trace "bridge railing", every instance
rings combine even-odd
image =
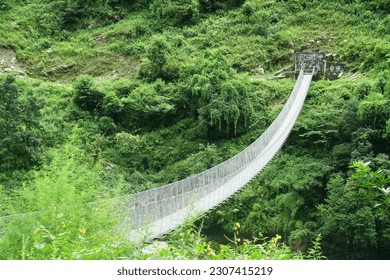
[[[152,223],[171,215],[218,190],[223,194],[223,187],[230,181],[234,179],[239,189],[247,183],[245,179],[240,181],[237,175],[257,159],[264,151],[276,134],[280,132],[281,127],[290,112],[295,100],[302,82],[304,74],[301,70],[294,87],[288,99],[280,113],[272,123],[262,135],[240,153],[225,161],[207,170],[179,181],[157,188],[134,194],[129,201],[129,205],[131,216],[128,221],[134,229],[141,227],[148,223]],[[218,205],[222,201],[209,202],[213,198],[209,198],[208,206],[201,206],[199,210],[207,210]],[[266,164],[270,159],[264,158]]]
[[[289,97],[281,111],[264,133],[251,144],[235,156],[207,170],[179,181],[168,184],[164,186],[141,192],[120,199],[120,209],[128,215],[124,222],[128,226],[134,231],[145,226],[159,224],[159,228],[155,230],[150,238],[169,232],[183,222],[186,214],[198,211],[207,211],[218,205],[244,186],[268,163],[280,148],[290,132],[303,104],[304,98],[297,103],[297,98],[304,76],[303,70],[301,70],[294,87]],[[13,216],[5,217],[4,221]],[[189,212],[190,207],[194,208]],[[35,214],[28,213],[22,215]]]

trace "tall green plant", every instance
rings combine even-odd
[[[386,248],[390,248],[389,230],[390,222],[390,178],[382,173],[380,169],[375,171],[371,169],[367,163],[360,162],[356,162],[352,164],[353,172],[350,177],[346,180],[339,175],[334,176],[330,181],[328,185],[328,197],[325,204],[319,206],[319,212],[322,223],[321,231],[326,241],[332,240],[332,246],[337,246],[339,250],[343,250],[345,255],[350,258],[363,257],[370,257],[371,250],[378,248],[383,248],[383,257],[387,257]],[[377,258],[382,253],[377,253]]]
[[[41,133],[39,121],[39,111],[41,104],[33,96],[22,96],[22,90],[16,85],[14,76],[8,76],[0,86],[0,171],[9,171],[19,169],[25,169],[30,167],[39,162],[41,147]]]
[[[198,19],[199,12],[198,7],[198,1],[190,0],[154,0],[150,7],[151,12],[154,18],[158,20],[158,24],[163,23],[167,25],[181,26],[193,23]]]
[[[191,108],[195,111],[198,116],[201,130],[206,133],[209,138],[220,137],[233,136],[240,132],[245,131],[251,123],[253,111],[253,106],[249,97],[249,91],[250,89],[248,81],[244,78],[240,77],[230,65],[228,61],[220,51],[209,51],[206,55],[199,67],[198,73],[192,76],[189,84],[188,101]]]
[[[67,143],[59,149],[51,150],[52,161],[43,166],[41,170],[32,172],[30,182],[25,184],[22,189],[15,193],[7,208],[9,213],[14,215],[1,219],[0,246],[0,259],[108,259],[115,258],[122,254],[124,250],[129,250],[130,243],[125,241],[119,227],[123,217],[119,217],[116,213],[121,207],[120,201],[106,200],[120,193],[120,186],[105,187],[100,178],[103,171],[101,164],[92,165],[80,149],[71,143]]]

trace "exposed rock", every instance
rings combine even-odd
[[[116,70],[113,70],[111,73],[111,74],[113,78],[117,78],[119,74],[118,73]]]
[[[62,65],[56,66],[44,73],[47,76],[55,76],[63,74],[68,72],[76,65],[74,64],[64,64]]]
[[[26,75],[26,73],[20,70],[16,70],[15,72],[18,77],[25,77]]]
[[[1,48],[0,46],[0,72],[6,73],[13,72],[15,72],[19,77],[19,75],[26,76],[26,73],[24,67],[17,61],[16,54],[12,49],[4,48],[5,47]]]
[[[263,75],[265,72],[264,68],[260,65],[254,69],[254,72],[257,74]]]
[[[95,38],[95,41],[97,45],[102,45],[106,43],[107,39],[105,35],[101,35],[101,36]]]
[[[361,73],[357,72],[352,73],[350,72],[351,73],[347,73],[346,72],[345,77],[353,81],[356,81],[361,75]]]
[[[87,27],[87,29],[92,30],[90,29],[94,29],[98,26],[97,22],[94,21],[90,23]]]
[[[277,76],[284,72],[293,70],[294,69],[294,65],[290,65],[286,67],[281,69],[274,73],[274,76]]]

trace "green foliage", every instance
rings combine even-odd
[[[387,122],[386,131],[387,135],[390,135],[390,118]]]
[[[41,106],[40,102],[31,95],[25,96],[15,82],[15,78],[8,75],[0,86],[0,172],[8,171],[20,169],[28,169],[39,162],[41,150],[41,128],[39,122],[39,110]]]
[[[390,1],[388,0],[377,0],[371,1],[363,0],[361,1],[365,4],[364,6],[376,12],[387,14],[390,12]]]
[[[390,128],[389,103],[389,30],[388,0],[325,1],[189,0],[86,1],[4,0],[0,2],[1,58],[15,52],[15,69],[25,69],[28,77],[6,85],[2,78],[0,111],[0,185],[0,214],[18,212],[48,208],[56,214],[62,213],[74,226],[66,224],[71,233],[61,226],[62,218],[46,213],[41,218],[14,220],[1,238],[4,258],[183,258],[220,259],[229,258],[292,258],[292,250],[307,250],[309,258],[320,259],[319,233],[323,238],[321,246],[330,258],[388,258],[389,217],[386,179],[390,175],[389,144]],[[239,152],[259,135],[278,113],[293,85],[293,79],[270,80],[273,73],[292,64],[292,50],[322,50],[337,55],[346,66],[345,77],[356,72],[358,80],[313,81],[301,115],[280,156],[275,159],[253,184],[225,205],[209,214],[214,233],[229,235],[231,240],[224,245],[211,242],[195,230],[183,237],[175,235],[168,246],[147,254],[142,244],[138,247],[110,239],[104,231],[115,232],[114,220],[121,219],[109,215],[111,205],[97,217],[84,203],[100,198],[125,178],[123,189],[128,193],[140,191],[183,178],[211,167]],[[79,148],[80,162],[73,157],[64,143],[75,128],[79,131],[71,136]],[[281,234],[290,247],[270,250],[275,234]],[[357,163],[352,171],[347,167],[355,161],[371,162],[371,171]],[[231,232],[235,221],[242,221],[240,235]],[[50,199],[58,201],[56,212],[51,208]],[[35,192],[42,206],[33,206]],[[101,233],[92,223],[93,218],[102,229]],[[260,76],[256,74],[260,67],[266,71]],[[88,180],[100,187],[94,191]],[[270,239],[259,237],[260,231]],[[27,172],[33,165],[37,170]],[[67,84],[75,79],[73,87]],[[29,225],[25,231],[21,224]]]
[[[124,16],[126,9],[129,4],[122,0],[113,0],[105,1],[101,0],[95,1],[89,1],[69,0],[67,1],[50,1],[50,5],[48,5],[48,12],[55,15],[60,28],[65,29],[73,30],[79,27],[86,27],[89,25],[99,25],[117,21]],[[97,18],[100,22],[96,21]]]
[[[191,175],[199,173],[216,165],[221,162],[221,158],[215,145],[211,144],[206,145],[200,144],[198,150],[188,156],[185,160],[178,162],[173,162],[168,166],[164,176],[170,182],[180,180],[190,176]],[[174,142],[179,143],[179,139]]]
[[[390,207],[390,177],[383,174],[381,168],[373,172],[369,166],[369,163],[365,163],[361,162],[354,162],[352,166],[355,172],[350,176],[350,180],[352,184],[356,184],[360,187],[366,189],[367,193],[367,200],[375,203],[374,207],[381,209],[386,209]]]
[[[9,4],[7,0],[0,0],[0,11],[8,10],[10,8]]]
[[[230,231],[235,233],[233,239],[227,239],[228,244],[218,244],[208,241],[201,233],[201,228],[196,228],[191,222],[177,230],[167,238],[168,245],[162,246],[156,242],[154,250],[144,256],[148,259],[169,259],[212,260],[276,260],[299,259],[320,259],[324,258],[321,253],[319,244],[320,238],[316,239],[313,247],[308,255],[292,252],[290,248],[280,241],[281,236],[277,235],[269,240],[268,240],[261,235],[253,240],[243,239],[240,235],[240,224],[236,222],[234,227]]]
[[[373,128],[384,128],[386,122],[390,117],[390,101],[381,94],[371,94],[360,104],[358,114],[360,118],[364,124]]]
[[[153,39],[152,43],[147,52],[147,58],[151,61],[153,66],[155,66],[161,70],[162,66],[167,63],[167,58],[166,58],[168,51],[168,45],[164,38],[165,37],[160,36]]]
[[[217,0],[199,0],[199,8],[200,12],[205,13],[207,13],[215,11],[217,7]]]
[[[141,145],[141,140],[139,136],[123,132],[120,132],[115,135],[116,142],[114,148],[115,146],[115,153],[121,160],[123,165],[131,168],[136,166],[137,167],[140,161],[140,157],[138,151]]]
[[[328,185],[328,197],[325,204],[318,206],[323,224],[322,230],[325,239],[331,239],[334,246],[346,251],[350,258],[354,258],[364,250],[369,257],[370,248],[388,248],[390,242],[387,232],[390,221],[389,210],[389,197],[388,193],[390,181],[389,177],[382,175],[380,170],[373,171],[364,162],[355,162],[352,167],[355,171],[346,181],[339,175],[334,176]]]
[[[308,145],[311,145],[321,147],[325,149],[329,147],[326,145],[331,145],[338,141],[340,134],[339,128],[341,123],[342,111],[337,109],[333,110],[328,108],[324,109],[328,106],[323,105],[314,107],[306,111],[307,117],[301,120],[297,125],[297,129],[302,140],[304,139]]]
[[[211,138],[215,137],[232,136],[244,131],[251,125],[253,110],[253,106],[249,98],[249,83],[244,79],[238,76],[221,52],[209,52],[203,61],[198,74],[194,74],[189,85],[192,90],[187,94],[190,95],[188,100],[190,108],[197,113],[201,130],[207,133],[207,137]]]
[[[157,24],[163,23],[167,25],[181,26],[193,23],[197,20],[199,13],[198,6],[198,2],[193,0],[154,0],[150,7],[151,15],[157,20]]]
[[[106,94],[105,93],[102,103],[101,114],[107,116],[111,117],[115,119],[119,119],[123,108],[123,105],[121,101],[114,92],[110,92]]]
[[[86,110],[90,112],[95,112],[101,109],[104,95],[94,87],[93,81],[90,76],[80,76],[76,81],[73,86],[75,91],[74,100],[77,105],[82,109]]]
[[[341,51],[345,57],[349,62],[358,61],[360,64],[360,71],[367,71],[372,68],[383,69],[388,69],[389,63],[387,56],[390,46],[386,43],[378,39],[364,36],[358,36],[352,38],[348,43],[346,47]]]
[[[121,232],[117,228],[121,218],[115,214],[117,201],[112,204],[106,199],[120,192],[120,186],[104,186],[99,178],[99,173],[104,172],[100,165],[90,168],[82,152],[72,144],[66,144],[60,149],[51,151],[52,161],[44,165],[42,170],[31,172],[31,181],[13,195],[13,199],[7,206],[11,214],[20,214],[8,216],[1,228],[0,241],[1,250],[0,259],[116,259],[133,245],[125,241]]]
[[[322,252],[321,243],[322,238],[320,233],[312,242],[312,248],[309,249],[307,254],[308,256],[307,260],[308,259],[315,260],[319,260],[326,259],[326,257],[324,257]]]
[[[364,99],[364,98],[370,94],[372,86],[370,85],[372,84],[365,82],[367,81],[363,81],[359,83],[356,88],[355,93],[360,100]]]
[[[163,36],[157,36],[152,39],[151,45],[148,47],[146,55],[149,61],[146,64],[142,65],[139,73],[140,77],[145,79],[148,81],[154,81],[158,78],[164,78],[164,67],[167,63],[168,60],[169,46],[167,42]]]
[[[154,127],[158,127],[169,121],[169,117],[175,112],[175,107],[169,95],[169,87],[162,80],[158,79],[154,83],[148,84],[144,84],[137,88],[126,98],[122,99],[124,119],[123,125],[129,127],[133,126]]]
[[[212,226],[219,223],[225,232],[231,227],[230,220],[242,220],[242,234],[249,236],[254,236],[260,232],[267,233],[269,237],[278,234],[282,234],[293,249],[304,251],[310,247],[310,243],[315,237],[315,230],[318,226],[314,214],[317,204],[323,202],[324,182],[331,170],[325,159],[316,159],[305,156],[294,156],[286,154],[281,154],[274,159],[272,164],[251,184],[242,192],[210,215]]]
[[[247,17],[248,21],[249,21],[250,18],[253,14],[255,9],[252,3],[247,1],[247,3],[246,1],[242,7],[242,11],[243,15]]]
[[[386,85],[390,82],[390,72],[388,71],[382,71],[378,76],[378,78],[376,82],[376,85],[379,87],[380,91],[381,94],[384,95],[386,94],[390,95],[390,91],[389,94],[388,94]]]
[[[98,126],[101,132],[105,135],[111,135],[117,132],[118,128],[112,118],[105,116],[104,116],[98,119]]]

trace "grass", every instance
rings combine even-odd
[[[28,77],[17,81],[26,94],[31,94],[43,100],[45,105],[41,112],[41,123],[45,131],[43,165],[22,173],[28,178],[23,185],[15,186],[15,196],[28,204],[13,205],[13,211],[46,211],[44,216],[30,222],[17,221],[9,236],[0,240],[8,249],[0,258],[120,258],[124,257],[145,258],[244,258],[249,256],[237,253],[235,240],[229,247],[213,246],[192,230],[184,240],[176,232],[170,240],[174,246],[148,256],[135,252],[133,245],[123,250],[118,249],[127,241],[113,239],[106,233],[115,228],[115,221],[105,227],[104,222],[111,217],[105,211],[97,218],[91,209],[83,209],[82,205],[107,193],[112,194],[118,191],[134,192],[176,180],[201,171],[239,152],[259,135],[276,115],[293,86],[293,79],[269,80],[275,71],[293,64],[293,51],[318,50],[335,55],[347,65],[347,71],[364,73],[363,80],[373,84],[379,71],[389,68],[389,32],[387,25],[389,18],[378,13],[354,11],[352,7],[333,2],[309,1],[250,1],[257,7],[250,19],[243,15],[239,7],[202,15],[196,23],[179,27],[169,26],[162,27],[151,18],[148,9],[129,11],[125,17],[115,23],[95,26],[85,23],[84,27],[72,31],[59,29],[50,13],[46,1],[31,0],[27,1],[12,1],[12,9],[1,12],[0,19],[0,38],[1,46],[15,50],[19,61],[27,70]],[[219,49],[239,74],[257,76],[252,82],[253,96],[257,107],[255,123],[249,131],[232,139],[206,140],[197,134],[197,119],[192,116],[179,117],[172,123],[152,128],[132,128],[125,131],[139,140],[139,145],[135,152],[127,154],[125,161],[118,153],[120,147],[116,138],[98,131],[98,114],[83,112],[75,107],[73,82],[81,75],[86,74],[92,76],[98,90],[106,94],[115,94],[121,98],[132,95],[134,89],[148,83],[139,76],[139,68],[148,61],[145,55],[151,41],[158,34],[162,35],[170,47],[167,56],[170,68],[178,74],[167,83],[178,97],[184,94],[178,84],[188,82],[185,78],[204,58],[205,51]],[[314,83],[307,103],[314,107],[318,101],[326,104],[343,103],[332,94],[345,91],[348,98],[355,84],[347,79]],[[99,135],[103,138],[98,167],[93,167],[93,146]],[[273,244],[273,240],[262,243],[264,248],[250,242],[243,250],[261,250]],[[59,216],[52,213],[52,202],[71,216]],[[264,75],[256,75],[253,70],[260,65],[266,70]],[[72,226],[62,228],[61,224],[66,218],[75,222]],[[16,232],[21,223],[26,223],[26,230]],[[195,241],[199,243],[197,249],[190,246]],[[75,154],[80,154],[82,161],[77,161]],[[67,194],[62,200],[60,193]],[[271,255],[261,255],[265,259]],[[35,201],[35,195],[41,200]]]

